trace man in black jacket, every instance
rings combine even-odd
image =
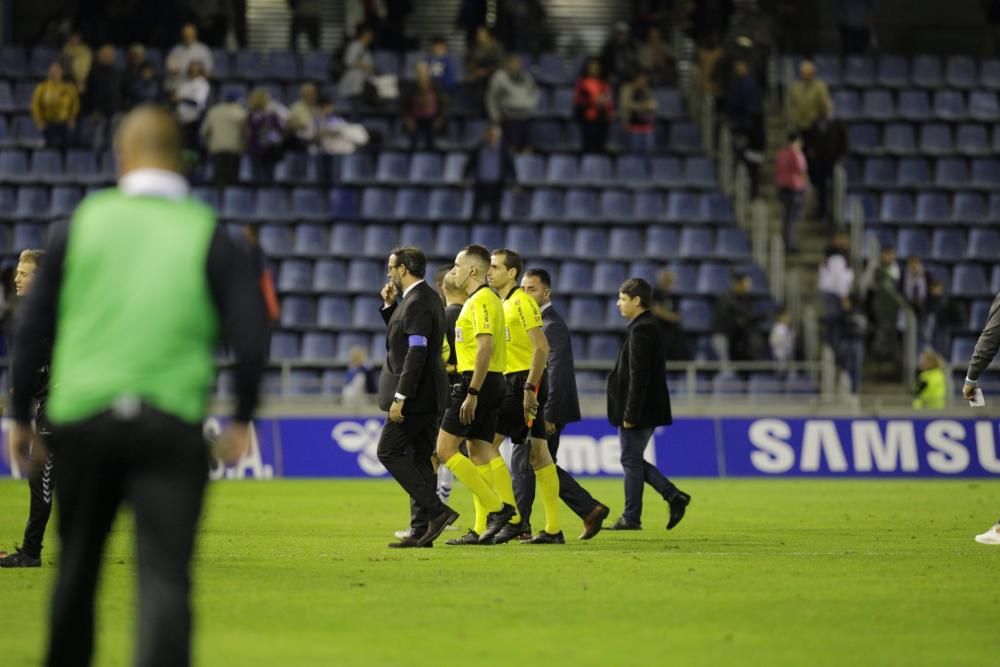
[[[407,492],[420,511],[414,511],[410,535],[401,541],[388,544],[392,548],[412,548],[426,536],[431,519],[446,517],[451,520],[435,521],[438,533],[460,516],[441,501],[436,492],[436,478],[431,459],[436,439],[440,414],[448,403],[448,385],[441,352],[446,327],[444,310],[439,296],[424,280],[426,257],[415,246],[393,249],[388,261],[389,281],[382,291],[384,307],[380,312],[387,325],[387,354],[381,375],[378,395],[380,408],[389,412],[377,449],[379,460]],[[438,535],[433,535],[423,541],[428,547]]]
[[[505,184],[509,181],[516,181],[516,174],[513,159],[501,142],[502,132],[499,125],[494,124],[487,127],[485,139],[476,149],[471,152],[465,166],[464,181],[474,183],[474,196],[472,214],[473,220],[478,220],[481,209],[484,205],[489,208],[489,221],[494,224],[499,223],[502,195]]]
[[[607,380],[607,409],[610,423],[619,428],[621,447],[621,461],[624,471],[625,511],[611,528],[615,530],[640,530],[641,526],[643,483],[649,483],[669,504],[670,514],[667,530],[672,529],[683,517],[691,498],[672,483],[652,464],[644,460],[643,454],[656,427],[673,423],[665,375],[665,355],[664,344],[656,320],[649,311],[652,292],[651,284],[640,278],[630,278],[620,286],[617,305],[622,316],[630,321],[613,370]]]

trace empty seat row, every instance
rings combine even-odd
[[[977,261],[996,262],[1000,255],[1000,230],[993,228],[972,228],[968,234],[956,229],[936,229],[932,231],[923,228],[903,227],[897,231],[880,230],[879,236],[882,243],[890,242],[901,257],[915,256],[941,262]]]
[[[899,155],[923,154],[933,156],[946,156],[957,154],[972,157],[992,155],[1000,151],[1000,126],[993,126],[993,132],[986,124],[961,124],[957,128],[941,123],[928,123],[917,125],[909,123],[893,123],[881,126],[869,123],[855,123],[848,126],[849,147],[852,152],[867,155],[885,154]]]
[[[889,192],[881,194],[851,192],[848,197],[848,208],[859,207],[867,224],[930,224],[934,225],[948,223],[967,226],[986,225],[992,226],[1000,222],[1000,193],[994,192],[988,196],[978,192],[957,192],[953,196],[949,193],[929,191],[918,193],[915,197],[907,193]]]
[[[861,160],[847,160],[846,165],[849,184],[853,186],[861,185],[874,189],[906,188],[911,189],[933,186],[951,189],[994,189],[1000,186],[1000,160],[989,158],[974,158],[970,160],[960,157],[931,160],[920,158],[899,158],[875,157]]]
[[[971,121],[992,122],[1000,118],[1000,107],[995,90],[976,90],[968,92],[953,90],[939,90],[932,92],[920,90],[902,90],[897,93],[886,89],[870,89],[861,93],[846,89],[839,89],[832,92],[837,115],[845,120],[867,119],[885,122],[900,119],[914,121],[922,121],[936,119],[950,122]]]
[[[820,77],[831,86],[842,84],[863,88],[877,85],[892,88],[902,88],[912,86],[935,89],[944,86],[965,89],[979,87],[991,89],[1000,89],[1000,59],[990,58],[979,60],[966,56],[958,55],[949,56],[943,64],[938,56],[918,55],[911,59],[901,55],[884,55],[877,58],[866,56],[849,56],[843,59],[836,55],[822,54],[813,58]],[[790,56],[790,63],[795,67],[801,58]]]

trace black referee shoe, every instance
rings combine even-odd
[[[451,539],[446,541],[447,545],[480,545],[480,536],[475,530],[470,529],[465,535],[459,538]]]
[[[391,549],[418,548],[416,547],[425,548],[429,548],[433,547],[433,542],[428,542],[424,544],[419,544],[419,538],[422,536],[412,536],[412,535],[398,541],[390,543],[386,546]]]
[[[530,527],[526,527],[523,521],[517,524],[508,524],[501,529],[496,535],[493,540],[493,544],[497,545],[506,543],[515,539],[520,539],[526,532],[529,540],[531,536]]]
[[[565,544],[565,540],[562,530],[554,534],[544,531],[541,531],[530,540],[527,541],[526,544]]]
[[[517,513],[516,507],[512,505],[504,503],[501,509],[495,512],[492,512],[487,515],[487,526],[485,531],[480,537],[480,543],[493,544],[496,536],[509,522]]]
[[[0,568],[36,567],[40,567],[42,563],[40,557],[34,557],[29,555],[19,547],[15,547],[15,553],[6,556],[0,559]]]
[[[666,526],[667,531],[673,529],[683,518],[685,514],[686,508],[691,502],[691,496],[678,490],[671,497],[668,501],[670,511],[669,516],[669,520]]]
[[[436,540],[445,529],[459,518],[460,514],[446,505],[444,505],[444,509],[436,516],[429,521],[426,531],[418,540],[416,545],[421,547]]]

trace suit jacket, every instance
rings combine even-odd
[[[618,354],[615,366],[607,381],[607,407],[610,424],[620,426],[626,421],[639,428],[649,428],[673,423],[666,381],[665,362],[665,346],[655,317],[647,310],[630,322]]]
[[[575,375],[575,368],[570,333],[565,321],[552,305],[542,310],[543,332],[550,345],[547,366],[548,395],[544,408],[544,420],[561,426],[580,420],[581,415]]]
[[[501,162],[499,178],[500,183],[516,182],[517,178],[516,170],[513,159],[510,152],[501,146],[500,152]],[[485,143],[481,142],[476,148],[469,152],[465,167],[463,174],[463,178],[467,180],[476,180],[478,183],[478,173],[480,154],[485,147]]]
[[[381,373],[378,392],[379,406],[382,410],[388,410],[397,392],[407,397],[404,406],[404,414],[439,412],[447,407],[448,383],[441,354],[446,325],[444,309],[439,296],[431,286],[424,282],[415,286],[407,295],[395,304],[380,311],[387,325],[386,358]],[[426,344],[411,345],[411,337],[421,337]]]

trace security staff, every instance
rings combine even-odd
[[[236,412],[220,438],[219,453],[224,461],[235,462],[246,449],[266,352],[263,302],[246,255],[236,248],[210,208],[189,195],[188,183],[181,175],[181,135],[173,116],[159,107],[139,107],[122,121],[115,141],[120,174],[118,187],[90,195],[78,206],[69,225],[53,231],[47,256],[23,309],[14,340],[13,387],[30,386],[45,356],[44,341],[53,340],[52,387],[47,410],[54,429],[49,446],[60,462],[59,527],[62,549],[53,596],[47,660],[48,665],[88,665],[93,649],[94,599],[104,544],[120,505],[129,503],[135,516],[139,593],[135,665],[188,665],[190,661],[190,562],[208,474],[209,453],[201,430],[215,376],[214,355],[222,329],[235,356]],[[19,459],[25,457],[30,436],[30,394],[14,393],[12,446]]]

